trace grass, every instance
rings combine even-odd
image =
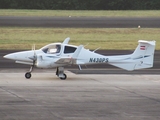
[[[140,28],[142,29],[134,28],[115,28],[111,29],[105,28],[77,28],[79,29],[73,28],[28,28],[8,27],[0,27],[0,49],[31,49],[32,44],[36,44],[36,48],[40,48],[45,45],[54,42],[62,42],[66,37],[70,37],[71,39],[70,43],[76,45],[84,44],[82,45],[90,44],[85,47],[91,49],[97,49],[95,48],[102,47],[99,49],[113,49],[118,50],[122,49],[133,50],[137,46],[137,42],[139,39],[150,40],[156,40],[157,42],[156,49],[160,51],[160,42],[159,44],[160,36],[160,29],[148,28]],[[77,17],[82,16],[87,17],[85,16],[100,17],[160,17],[160,10],[144,10],[146,11],[141,10],[135,11],[137,10],[115,11],[107,11],[101,10],[97,11],[69,10],[18,10],[10,9],[8,10],[0,9],[0,16],[68,16],[75,16]]]
[[[95,10],[97,11],[91,10],[23,10],[7,9],[0,9],[0,16],[85,16],[102,17],[160,17],[160,10],[117,10],[119,11],[113,10]]]
[[[91,49],[97,49],[95,48],[102,47],[99,49],[105,49],[126,50],[134,50],[137,45],[137,41],[141,39],[146,40],[156,40],[157,42],[156,49],[160,51],[160,29],[150,28],[140,28],[142,29],[134,28],[112,28],[114,29],[108,28],[94,28],[96,29],[90,28],[77,28],[79,29],[73,28],[26,28],[10,27],[8,28],[4,27],[0,27],[0,49],[31,49],[32,44],[36,44],[36,48],[40,48],[45,45],[50,43],[57,42],[61,42],[67,37],[71,37],[70,44],[78,45],[83,44],[83,45],[90,44],[85,47]]]

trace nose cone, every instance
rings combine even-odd
[[[8,54],[2,57],[4,58],[14,60],[16,59],[16,56],[13,52],[12,54]]]
[[[15,53],[7,54],[7,55],[3,56],[5,58],[7,59],[15,60],[15,61],[25,61],[25,62],[30,62],[34,60],[32,60],[29,58],[30,56],[33,56],[34,53],[33,51],[22,51],[22,52],[15,52]],[[28,57],[29,56],[29,57]]]

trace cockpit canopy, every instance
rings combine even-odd
[[[42,50],[44,53],[51,54],[60,53],[61,49],[61,44],[51,44],[49,45],[48,45],[42,48]]]
[[[63,52],[61,53],[67,54],[74,53],[77,48],[76,46],[72,46],[67,44],[67,45],[64,46],[64,49],[63,49],[63,45],[60,43],[53,43],[55,44],[50,44],[45,46],[42,48],[41,49],[44,53],[51,54],[55,54],[59,53],[63,50]]]

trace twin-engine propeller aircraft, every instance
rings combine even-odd
[[[140,40],[138,41],[139,43],[137,47],[133,53],[128,55],[105,56],[94,52],[96,51],[91,51],[87,49],[84,48],[83,45],[78,46],[70,45],[68,43],[70,39],[71,38],[67,38],[62,42],[64,43],[53,43],[45,46],[38,50],[35,50],[35,46],[33,50],[27,51],[18,52],[9,54],[4,56],[4,58],[15,60],[16,63],[26,64],[31,66],[30,70],[24,75],[27,79],[31,78],[31,73],[33,69],[33,67],[44,68],[57,68],[56,74],[60,79],[64,80],[68,77],[67,76],[64,72],[64,66],[71,65],[79,65],[80,70],[81,69],[80,65],[93,64],[105,64],[107,63],[120,68],[131,71],[134,70],[146,68],[151,68],[153,65],[155,46],[155,41],[150,41]]]

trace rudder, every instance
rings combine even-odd
[[[132,59],[136,61],[136,66],[135,64],[134,70],[139,69],[148,68],[153,67],[154,56],[155,46],[155,41],[149,41],[139,40],[139,42],[138,40],[139,44],[136,49],[131,56]]]

